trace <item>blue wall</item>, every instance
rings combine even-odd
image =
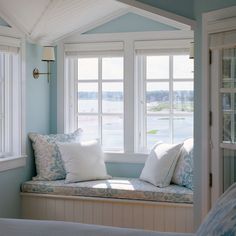
[[[192,19],[194,19],[194,0],[138,0],[136,1],[140,2],[156,7],[166,11],[172,12],[172,13]],[[212,3],[215,0],[211,0]]]
[[[42,71],[46,70],[45,62],[41,62],[41,54],[42,48],[38,46],[31,44],[27,44],[26,47],[26,133],[31,132],[49,133],[49,86],[45,78],[41,78],[38,80],[34,80],[32,76],[32,72],[34,68],[39,66]],[[26,167],[14,169],[4,172],[0,172],[0,217],[13,217],[15,218],[20,216],[20,184],[25,181],[31,178],[34,173],[34,163],[31,146],[30,145],[27,137],[25,137],[27,140],[27,146],[26,153],[28,154]]]
[[[57,133],[57,63],[56,61],[50,64],[51,72],[50,89],[50,133],[54,134]],[[57,57],[57,47],[55,47],[55,57]]]
[[[147,18],[133,13],[128,13],[124,15],[117,18],[113,20],[89,31],[84,34],[106,33],[130,32],[136,32],[155,31],[161,31],[166,30],[164,31],[172,30],[176,30],[176,28],[167,25]]]

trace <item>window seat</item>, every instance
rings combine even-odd
[[[108,180],[87,181],[78,183],[66,184],[64,180],[54,181],[29,181],[22,184],[21,189],[21,217],[25,219],[46,220],[54,220],[76,222],[101,225],[143,229],[171,232],[185,232],[189,233],[193,232],[193,194],[192,190],[174,184],[164,188],[159,188],[138,179],[132,178],[113,178]]]
[[[175,185],[171,185],[167,187],[163,188],[159,188],[152,185],[141,180],[134,178],[111,178],[113,179],[81,182],[77,183],[67,184],[63,180],[53,181],[29,181],[22,184],[22,192],[27,193],[51,194],[54,195],[77,196],[106,198],[120,199],[139,200],[148,201],[163,202],[180,203],[184,203],[193,204],[193,191],[187,188],[181,186]]]

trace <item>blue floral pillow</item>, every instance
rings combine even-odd
[[[66,174],[64,168],[62,160],[60,154],[58,146],[57,147],[56,142],[65,142],[69,143],[74,142],[79,142],[82,132],[81,128],[70,134],[57,134],[43,135],[35,133],[30,133],[29,136],[32,142],[33,149],[34,149],[36,169],[38,175],[32,179],[35,180],[54,180],[65,179]]]
[[[177,163],[175,169],[174,173],[172,177],[172,182],[176,184],[181,185],[193,190],[193,139],[191,138],[185,141],[183,146]]]
[[[219,199],[216,203],[212,210],[209,213],[199,228],[196,234],[198,236],[232,236],[236,235],[236,184],[233,184]]]

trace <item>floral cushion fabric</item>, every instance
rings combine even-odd
[[[193,204],[193,191],[187,188],[181,186],[175,185],[170,185],[164,188],[160,188],[148,183],[138,179],[134,178],[113,178],[108,180],[103,180],[89,181],[74,183],[66,184],[64,180],[52,181],[30,181],[23,183],[21,188],[22,192],[33,193],[49,194],[60,195],[75,196],[98,197],[107,198],[128,199],[139,200],[152,201],[165,202],[182,203],[186,203]]]
[[[193,139],[191,138],[185,141],[183,146],[177,163],[175,169],[174,173],[172,177],[172,182],[176,184],[181,185],[193,190]]]
[[[74,132],[69,134],[57,134],[43,135],[35,133],[30,133],[29,136],[32,142],[33,149],[34,149],[36,169],[38,175],[32,179],[35,180],[55,180],[64,179],[66,175],[63,164],[58,147],[55,142],[78,142],[80,138],[82,131],[83,130],[79,129]]]
[[[195,236],[232,236],[236,235],[236,184],[234,184],[222,195],[213,208],[209,213],[199,228]]]

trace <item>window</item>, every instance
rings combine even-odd
[[[177,40],[174,46],[172,40],[162,41],[132,41],[132,46],[130,40],[126,45],[120,42],[65,44],[65,91],[64,131],[68,132],[81,127],[84,131],[84,139],[99,139],[105,151],[110,152],[123,152],[131,156],[135,153],[140,153],[140,156],[144,156],[156,142],[161,141],[171,143],[177,143],[193,136],[193,60],[189,59],[187,45],[190,45],[190,40]],[[120,156],[114,153],[107,156]],[[159,47],[167,47],[159,49]]]
[[[87,140],[97,138],[100,140],[104,150],[123,151],[124,135],[123,114],[124,107],[123,84],[124,77],[123,64],[123,56],[112,56],[114,55],[105,56],[99,55],[101,56],[92,56],[80,57],[75,59],[71,59],[73,62],[77,76],[74,75],[76,85],[75,106],[75,113],[76,119],[75,124],[77,128],[82,128],[84,132],[83,139]]]
[[[166,53],[158,53],[150,55],[138,55],[138,67],[140,94],[139,107],[139,116],[143,118],[139,120],[140,144],[140,151],[149,150],[156,142],[161,141],[169,143],[176,143],[184,141],[187,138],[193,136],[193,60],[189,59],[189,55],[186,53],[180,53],[173,51]]]
[[[0,157],[13,156],[19,155],[21,150],[20,137],[21,123],[21,118],[20,114],[21,110],[21,96],[20,89],[21,87],[20,82],[19,57],[18,52],[18,48],[14,47],[2,46],[0,44]]]

